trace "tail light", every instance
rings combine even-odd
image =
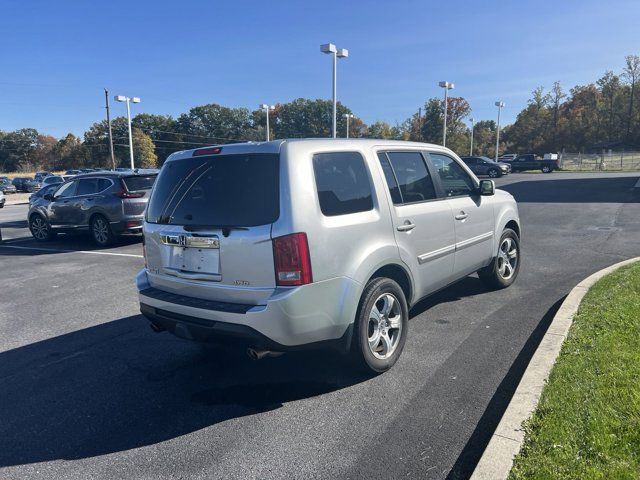
[[[296,233],[279,237],[273,239],[274,262],[275,266],[276,282],[277,286],[296,286],[308,284],[312,282],[312,275],[310,257],[306,233]]]
[[[119,198],[127,199],[128,198],[140,198],[144,197],[145,193],[146,192],[129,192],[126,187],[123,181],[121,180],[120,179],[120,183],[121,189],[118,191],[113,193],[113,195]]]

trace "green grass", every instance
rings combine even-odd
[[[635,263],[603,278],[593,286],[584,298],[534,414],[525,426],[526,434],[523,448],[516,458],[509,479],[640,479],[640,263]]]

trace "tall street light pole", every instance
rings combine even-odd
[[[443,137],[443,146],[446,147],[447,123],[448,96],[448,90],[454,89],[455,85],[452,83],[445,81],[440,81],[439,84],[440,87],[444,88],[444,114]]]
[[[331,54],[333,58],[333,108],[332,131],[332,138],[337,138],[337,58],[348,58],[348,50],[342,48],[338,49],[334,44],[328,43],[320,46],[320,50],[322,53]]]
[[[470,118],[471,125],[471,129],[470,148],[470,156],[473,156],[473,148],[474,130],[474,119],[472,118]]]
[[[131,120],[130,103],[140,103],[140,97],[130,97],[118,95],[119,96],[115,96],[115,100],[119,102],[126,102],[127,109],[128,129],[129,140],[130,160],[130,167],[133,171],[134,167],[134,157],[133,150],[132,133]]]
[[[266,114],[266,142],[270,141],[270,134],[269,117],[270,111],[274,111],[275,107],[274,105],[262,104],[260,106],[261,109],[265,110]]]
[[[115,163],[115,159],[113,145],[112,131],[110,117],[109,93],[105,87],[104,91],[105,93],[106,111],[107,123],[108,127],[109,145],[110,157],[113,171],[116,168]]]
[[[342,117],[346,118],[346,137],[348,140],[349,136],[349,123],[350,119],[356,117],[352,114],[347,113],[342,115],[344,116]]]
[[[505,105],[506,104],[502,101],[497,101],[494,103],[498,110],[497,126],[496,133],[496,140],[495,159],[496,163],[498,160],[499,152],[498,154],[499,146],[500,124],[500,118],[501,110]]]

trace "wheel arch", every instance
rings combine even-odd
[[[395,262],[390,262],[378,267],[373,273],[372,273],[367,281],[368,284],[372,279],[385,277],[396,281],[403,291],[408,305],[410,306],[412,302],[412,297],[414,289],[410,276],[407,269]]]

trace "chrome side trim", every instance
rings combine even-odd
[[[423,264],[430,261],[443,257],[451,253],[455,252],[456,248],[456,244],[453,244],[418,256],[418,260],[419,264]]]
[[[456,251],[469,247],[490,239],[493,238],[493,232],[486,232],[486,233],[479,235],[463,241],[456,244]]]
[[[455,244],[449,245],[433,251],[419,255],[418,260],[419,264],[423,264],[430,261],[446,256],[456,251],[464,249],[490,239],[493,238],[493,232],[486,232],[486,233],[479,235]]]

